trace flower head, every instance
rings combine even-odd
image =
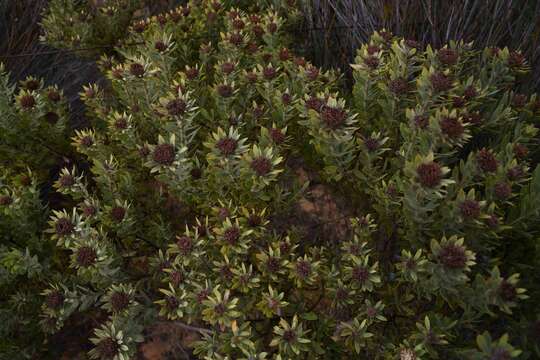
[[[450,76],[445,74],[441,72],[436,72],[431,75],[429,79],[433,88],[434,92],[443,92],[447,91],[451,89],[453,85],[453,82]]]
[[[75,132],[76,136],[72,138],[73,142],[73,145],[77,147],[79,151],[84,152],[90,149],[96,142],[95,134],[93,130],[76,130]]]
[[[126,213],[126,209],[123,206],[117,205],[111,208],[111,216],[114,221],[118,223],[123,221],[125,217]]]
[[[464,91],[464,96],[466,100],[471,100],[477,97],[478,96],[478,92],[474,86],[473,85],[469,85],[471,86],[466,87]]]
[[[481,207],[480,202],[477,201],[473,199],[466,199],[460,203],[459,206],[460,213],[463,219],[467,220],[480,218],[479,217],[481,212]]]
[[[507,170],[507,174],[506,174],[508,179],[513,181],[521,179],[525,174],[525,171],[522,166],[516,165],[511,167]]]
[[[279,52],[279,56],[278,56],[281,61],[286,61],[290,59],[291,57],[291,55],[288,48],[282,47]]]
[[[484,173],[493,173],[497,171],[498,167],[498,162],[495,156],[492,151],[485,148],[482,148],[476,155],[476,159],[479,170]]]
[[[29,92],[25,90],[23,90],[19,96],[17,98],[18,102],[20,106],[23,110],[29,110],[33,108],[34,108],[37,103],[36,97],[35,96],[33,92]]]
[[[172,164],[175,158],[175,148],[172,144],[166,143],[156,145],[152,154],[152,159],[158,164],[167,166]]]
[[[310,81],[315,81],[319,76],[320,71],[319,70],[317,67],[310,65],[309,66],[305,68],[305,72],[306,78]]]
[[[228,98],[232,96],[234,92],[234,90],[232,86],[226,83],[222,84],[219,84],[216,88],[219,95],[224,98]]]
[[[458,62],[459,56],[458,52],[455,50],[447,48],[443,48],[438,51],[437,56],[439,60],[442,64],[447,65],[449,66],[454,65]]]
[[[94,347],[89,353],[91,359],[106,360],[126,360],[131,358],[135,355],[137,342],[142,342],[143,339],[141,335],[137,334],[135,335],[130,333],[129,329],[118,329],[114,322],[108,322],[95,330],[94,332],[95,337],[90,339]]]
[[[389,90],[396,96],[400,96],[405,94],[410,90],[410,86],[407,80],[403,78],[398,78],[391,80],[389,84],[388,85]]]
[[[244,171],[253,174],[255,182],[262,182],[263,185],[267,185],[271,181],[275,180],[276,176],[283,171],[276,167],[283,161],[282,157],[278,156],[273,148],[268,146],[264,148],[254,145],[249,152],[246,152],[243,159],[245,164]]]
[[[433,162],[424,163],[420,164],[417,168],[417,173],[418,179],[421,185],[425,187],[432,188],[439,186],[441,182],[443,175],[443,171],[441,166],[437,162],[431,161]]]
[[[176,138],[175,134],[170,134],[169,140],[165,140],[160,134],[158,137],[158,144],[149,146],[149,158],[145,165],[151,168],[151,172],[173,171],[178,168],[181,168],[186,163],[185,154],[187,147],[178,147],[176,144]],[[189,173],[189,168],[185,170]]]
[[[420,114],[418,114],[414,116],[413,120],[416,127],[422,129],[426,129],[429,124],[429,116]]]
[[[448,268],[455,269],[463,269],[466,265],[467,259],[465,251],[463,247],[458,246],[454,244],[448,244],[441,248],[439,255],[439,259],[444,266]]]
[[[327,128],[332,129],[336,129],[340,127],[344,124],[347,117],[347,114],[345,109],[338,107],[323,105],[321,109],[321,119]]]
[[[274,327],[274,337],[269,345],[272,347],[279,347],[280,353],[287,354],[292,357],[299,356],[301,352],[308,351],[308,345],[311,341],[303,336],[308,332],[303,329],[303,325],[299,323],[297,315],[294,315],[291,325],[284,319],[280,319],[279,325]]]
[[[64,293],[61,291],[57,289],[52,289],[47,295],[45,301],[46,306],[50,309],[55,310],[56,310],[63,306],[65,298]]]
[[[61,100],[61,95],[59,91],[55,88],[51,88],[47,93],[47,97],[50,101],[55,102],[57,102]]]
[[[231,33],[228,38],[229,42],[233,45],[239,47],[244,43],[244,37],[240,32],[236,31],[235,31]]]
[[[91,266],[95,264],[97,259],[97,250],[90,246],[82,246],[77,249],[76,256],[76,261],[78,266],[81,267],[87,267]]]
[[[469,123],[475,125],[477,125],[481,123],[482,121],[482,115],[479,113],[481,112],[469,112],[462,114],[463,123]]]
[[[515,157],[520,160],[526,159],[529,153],[528,147],[522,144],[516,143],[513,147],[513,152]]]
[[[446,269],[450,270],[469,271],[471,266],[475,264],[475,257],[474,253],[466,248],[463,238],[459,238],[455,235],[449,238],[443,237],[440,242],[433,239],[431,243],[431,250],[436,260]]]
[[[216,144],[216,146],[223,155],[228,156],[234,153],[237,147],[237,142],[235,139],[226,137],[228,138],[223,138],[219,140]]]
[[[134,303],[134,299],[135,291],[131,285],[127,284],[120,284],[118,285],[112,285],[109,289],[104,297],[104,302],[103,307],[114,314],[119,314],[127,311],[130,306]]]
[[[262,74],[264,79],[268,80],[272,80],[277,77],[278,73],[277,74],[277,69],[272,66],[273,65],[268,65],[262,69]]]
[[[494,193],[497,198],[501,200],[507,200],[512,194],[512,189],[511,185],[507,182],[503,181],[496,183],[494,187]]]
[[[375,285],[380,283],[381,279],[378,273],[378,262],[371,264],[369,260],[369,255],[368,255],[358,257],[356,256],[351,256],[351,264],[346,267],[347,277],[350,278],[355,288],[359,289],[362,291],[366,291],[370,292],[374,290]]]
[[[272,140],[275,144],[282,144],[285,140],[285,135],[281,129],[274,127],[272,127],[269,131],[270,136]]]
[[[186,66],[185,74],[187,79],[189,80],[193,80],[197,78],[199,75],[199,71],[198,67],[192,67]]]
[[[73,240],[82,223],[80,215],[77,213],[74,207],[71,215],[66,212],[65,210],[61,211],[57,211],[53,210],[53,215],[48,223],[49,223],[50,227],[46,232],[52,233],[51,238],[58,241],[58,244],[63,246],[68,247]]]
[[[523,94],[514,94],[513,98],[512,99],[512,105],[516,108],[520,109],[524,107],[527,103],[528,102],[528,98],[527,95]]]
[[[380,61],[378,57],[374,56],[369,56],[363,59],[363,62],[369,69],[373,70],[377,69],[380,63]]]
[[[306,109],[311,109],[316,111],[320,113],[321,109],[325,103],[325,100],[314,96],[311,96],[305,100],[305,105]]]
[[[173,116],[182,115],[186,110],[187,106],[186,102],[182,99],[176,98],[168,101],[165,107],[169,115]]]
[[[508,65],[512,68],[517,68],[522,67],[526,64],[525,58],[520,52],[516,51],[512,51],[509,55],[508,60]]]
[[[142,77],[145,73],[145,69],[144,65],[136,62],[129,64],[129,70],[130,74],[136,77]]]
[[[464,133],[464,127],[462,123],[456,117],[450,116],[443,116],[440,121],[440,125],[442,133],[446,136],[451,139],[459,139]]]
[[[268,174],[272,169],[272,164],[271,160],[263,156],[259,156],[261,157],[254,158],[251,163],[251,167],[255,172],[256,174],[260,176],[264,176]]]
[[[0,206],[7,206],[12,204],[13,202],[13,198],[9,195],[5,194],[1,194],[3,195],[0,195]]]

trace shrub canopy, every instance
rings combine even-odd
[[[529,154],[537,151],[540,102],[536,97],[514,92],[515,81],[529,70],[522,54],[504,49],[475,50],[470,44],[453,42],[438,50],[396,37],[386,31],[377,32],[359,50],[353,69],[355,84],[351,95],[341,92],[338,73],[317,68],[290,50],[284,27],[298,15],[290,3],[251,13],[213,1],[191,1],[187,6],[132,24],[115,57],[104,57],[99,61],[111,87],[85,86],[81,94],[93,126],[70,133],[72,160],[58,172],[52,188],[63,196],[61,204],[50,210],[41,206],[38,187],[46,178],[55,154],[68,154],[62,93],[31,78],[15,89],[2,74],[1,161],[13,158],[0,183],[0,229],[6,244],[0,248],[0,286],[7,301],[1,314],[28,323],[27,332],[61,333],[76,321],[97,321],[88,355],[95,359],[132,359],[147,327],[162,322],[198,334],[190,349],[200,359],[295,359],[363,357],[373,359],[504,359],[540,357],[534,300],[538,296],[537,245],[540,202],[540,168],[533,169]],[[349,208],[332,223],[318,223],[336,236],[330,236],[294,222],[300,200],[316,190],[297,175],[299,163],[326,192],[345,198]],[[5,322],[1,330],[15,340],[0,343],[8,352],[19,342],[29,356],[38,353]],[[32,317],[32,311],[40,311],[39,328]]]

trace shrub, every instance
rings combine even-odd
[[[21,81],[18,88],[9,83],[9,74],[5,71],[4,66],[0,64],[0,92],[1,96],[0,111],[0,161],[3,166],[14,171],[25,171],[27,167],[34,169],[43,181],[44,172],[58,161],[59,157],[69,154],[69,144],[66,140],[68,111],[62,91],[55,86],[44,86],[43,81],[30,76]]]
[[[119,58],[102,58],[102,69],[112,84],[109,91],[91,83],[80,93],[94,126],[75,132],[71,144],[91,166],[84,174],[77,166],[63,169],[53,187],[68,199],[64,209],[52,211],[44,231],[34,230],[55,248],[56,276],[43,276],[41,324],[45,332],[57,333],[75,317],[99,319],[88,356],[96,359],[133,358],[149,324],[164,323],[197,333],[197,340],[189,345],[199,359],[371,358],[380,359],[460,358],[471,359],[503,359],[538,354],[531,311],[538,311],[522,300],[537,296],[537,275],[526,269],[537,267],[537,257],[522,255],[536,252],[540,193],[540,169],[531,171],[526,150],[536,151],[537,98],[512,92],[515,76],[526,70],[519,53],[487,49],[480,53],[465,43],[451,43],[443,50],[419,49],[387,32],[376,32],[360,50],[353,68],[356,83],[350,100],[341,94],[336,73],[319,69],[288,51],[283,32],[288,14],[297,15],[288,4],[251,14],[216,1],[192,1],[186,6],[131,26],[126,41],[141,45],[118,47]],[[322,183],[343,193],[352,204],[363,203],[363,211],[347,220],[348,233],[338,241],[308,238],[293,223],[281,220],[293,216],[298,199],[306,194],[309,185],[298,180],[291,163],[300,157],[304,167],[321,174]],[[21,263],[33,264],[32,255],[9,250],[2,257],[19,259],[2,266],[16,275]],[[8,196],[15,191],[5,185]]]
[[[62,0],[52,0],[43,15],[41,22],[44,33],[41,39],[51,46],[59,48],[96,48],[93,53],[100,53],[104,51],[103,46],[114,46],[124,35],[134,16],[134,12],[143,6],[144,0],[94,0],[77,2]]]
[[[2,303],[0,307],[0,354],[7,356],[30,357],[36,343],[43,340],[42,329],[36,320],[42,300],[38,294],[44,283],[45,277],[51,273],[51,258],[54,248],[42,231],[46,224],[48,211],[41,203],[39,195],[38,181],[35,175],[27,171],[13,174],[4,167],[0,179],[0,290]],[[24,336],[20,336],[15,332],[21,327],[25,328],[19,332]]]

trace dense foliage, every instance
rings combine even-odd
[[[85,1],[51,0],[41,22],[44,30],[43,40],[53,46],[60,48],[94,48],[96,54],[104,51],[103,46],[112,45],[123,39],[131,21],[134,19],[135,11],[141,7],[145,2],[144,0],[93,0]]]
[[[377,32],[360,49],[353,68],[355,83],[352,94],[341,94],[338,74],[317,68],[291,51],[283,26],[299,17],[291,0],[252,14],[216,1],[193,1],[168,13],[133,23],[114,57],[103,57],[99,63],[111,84],[107,89],[91,83],[80,92],[93,126],[70,134],[72,150],[66,149],[65,107],[60,92],[30,78],[17,89],[2,75],[0,154],[5,170],[0,183],[0,235],[5,244],[0,249],[0,287],[3,299],[0,352],[29,356],[53,351],[42,340],[65,329],[76,319],[97,319],[88,356],[93,359],[133,359],[149,325],[165,322],[199,334],[191,350],[200,359],[337,359],[351,357],[378,359],[488,359],[533,358],[539,356],[540,323],[537,315],[540,194],[540,169],[529,162],[529,154],[538,151],[539,98],[515,92],[515,80],[529,71],[521,53],[502,49],[477,50],[462,42],[435,49],[400,39],[385,31]],[[310,237],[288,219],[297,211],[298,200],[311,190],[295,173],[293,162],[317,174],[326,187],[345,196],[355,215],[347,219],[347,233],[339,241]],[[41,206],[38,185],[47,180],[48,159],[59,159],[58,153],[70,157],[68,165],[57,172],[53,187],[63,198],[59,209]],[[44,22],[48,33],[62,30]]]

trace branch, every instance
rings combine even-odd
[[[160,323],[168,324],[172,324],[186,330],[197,332],[204,334],[209,334],[207,335],[213,334],[213,331],[205,328],[197,327],[189,325],[186,324],[179,321],[164,321]]]
[[[321,292],[316,302],[312,305],[310,307],[307,311],[307,313],[308,313],[315,309],[319,304],[323,298],[325,294],[325,282],[323,281],[321,281]]]

